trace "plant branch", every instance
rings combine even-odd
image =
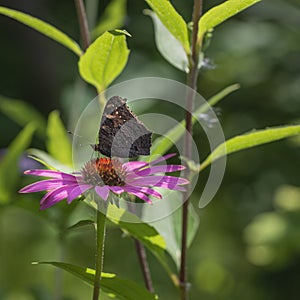
[[[194,106],[194,102],[195,96],[197,92],[197,84],[199,72],[198,73],[199,51],[200,51],[199,46],[197,43],[198,29],[198,25],[202,12],[202,0],[194,0],[193,19],[193,26],[192,37],[191,54],[189,58],[190,71],[187,76],[187,84],[191,89],[188,90],[186,101],[186,132],[184,140],[184,156],[191,160],[192,156],[192,135],[193,129],[192,118],[192,114]],[[181,300],[188,300],[188,288],[189,286],[187,278],[187,243],[188,221],[188,209],[189,203],[188,190],[184,196],[185,201],[183,205],[182,212],[182,230],[181,253],[180,272],[179,276],[180,282]],[[187,167],[185,175],[188,179],[190,172]]]
[[[93,300],[98,300],[100,291],[101,276],[103,265],[104,251],[105,235],[106,221],[106,217],[105,213],[102,213],[98,208],[97,212],[96,233],[96,251],[95,274],[94,281]]]
[[[136,250],[139,260],[143,275],[146,288],[152,293],[154,293],[154,289],[153,287],[151,275],[145,249],[142,243],[136,239],[134,239]]]
[[[75,4],[77,12],[80,29],[84,50],[85,50],[89,47],[90,43],[90,37],[87,19],[85,8],[83,1],[84,0],[75,0]]]

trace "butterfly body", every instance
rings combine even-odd
[[[118,96],[113,96],[108,100],[103,113],[99,133],[99,143],[93,148],[106,156],[110,157],[114,156],[124,158],[132,158],[141,155],[150,155],[151,139],[152,132],[147,129],[142,122],[140,122],[134,114],[128,107],[126,103],[126,100]]]

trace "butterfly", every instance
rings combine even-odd
[[[138,120],[137,116],[130,110],[126,103],[126,99],[118,96],[112,96],[107,102],[103,112],[99,133],[98,135],[99,139],[98,144],[93,145],[94,150],[99,152],[104,155],[110,157],[114,156],[122,158],[132,158],[141,155],[150,155],[151,139],[152,132],[147,129],[142,122]]]

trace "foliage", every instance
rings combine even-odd
[[[268,283],[262,288],[257,287],[252,277],[268,277],[272,270],[256,269],[249,267],[248,262],[264,268],[272,266],[280,270],[295,270],[289,263],[298,262],[299,244],[299,202],[299,188],[295,186],[280,185],[284,179],[282,173],[272,181],[268,179],[276,175],[274,164],[280,168],[287,178],[294,181],[298,171],[295,162],[298,158],[290,144],[283,150],[277,145],[269,145],[270,155],[263,156],[263,151],[253,150],[254,159],[247,161],[242,154],[236,156],[229,165],[234,167],[227,179],[236,188],[232,191],[229,184],[217,198],[210,217],[209,213],[203,220],[211,217],[211,222],[205,220],[198,236],[199,217],[190,206],[189,246],[194,240],[191,261],[201,261],[193,266],[194,294],[200,289],[202,298],[227,299],[239,299],[246,295],[240,292],[246,289],[249,293],[249,299],[266,299],[265,295],[278,300],[280,285],[268,289]],[[267,127],[269,123],[282,124],[291,119],[290,115],[282,116],[281,111],[290,112],[288,106],[283,100],[297,88],[285,89],[280,85],[273,87],[276,92],[272,93],[271,80],[280,84],[283,79],[288,84],[297,86],[297,79],[271,74],[281,62],[284,68],[294,67],[292,58],[280,62],[278,53],[271,58],[266,47],[269,39],[279,34],[275,40],[286,39],[276,51],[287,53],[299,50],[298,46],[293,44],[294,36],[285,37],[283,29],[273,29],[273,24],[261,23],[261,29],[254,32],[244,24],[238,27],[232,19],[231,31],[244,27],[249,44],[256,45],[251,57],[235,39],[235,35],[220,27],[220,34],[214,38],[221,40],[223,31],[224,40],[217,50],[227,59],[228,65],[226,71],[219,67],[209,73],[217,76],[212,79],[207,74],[203,85],[214,94],[217,86],[221,91],[208,100],[210,106],[220,105],[222,99],[230,96],[233,103],[227,105],[233,112],[232,121],[227,121],[228,111],[224,110],[225,127],[233,137],[209,153],[197,171],[202,171],[214,161],[222,156],[300,134],[298,125]],[[44,150],[30,149],[29,154],[47,167],[68,171],[72,163],[71,146],[64,124],[57,110],[49,114],[48,120],[33,106],[24,101],[0,97],[0,111],[23,128],[11,142],[0,162],[0,200],[2,207],[16,209],[20,200],[16,194],[21,178],[18,162],[21,156],[30,145]],[[84,54],[77,42],[55,27],[41,20],[16,10],[0,7],[0,13],[26,25],[64,46],[78,56],[78,71],[83,80],[102,92],[122,73],[133,68],[130,64],[126,67],[129,55],[127,44],[128,31],[117,29],[124,27],[126,14],[125,1],[110,1],[96,27],[92,29],[94,41]],[[157,281],[161,280],[160,268],[164,268],[176,286],[178,281],[169,260],[168,253],[178,267],[180,263],[180,211],[156,224],[121,222],[124,211],[112,206],[116,218],[111,220],[110,234],[115,234],[116,227],[122,230],[124,235],[140,240],[152,254],[159,264],[153,268]],[[161,55],[173,66],[187,74],[190,69],[190,26],[169,0],[145,0],[151,9],[143,11],[153,20],[156,46]],[[157,299],[156,295],[149,293],[145,288],[126,277],[141,282],[131,265],[127,270],[124,254],[130,253],[129,246],[119,247],[120,235],[112,239],[117,247],[109,246],[107,266],[120,270],[121,275],[102,273],[103,290],[109,295],[123,299]],[[77,217],[75,209],[64,215],[59,211],[60,207],[46,218],[49,224],[54,224],[59,216],[64,216],[63,226],[57,226],[58,236],[65,238],[67,226],[71,229],[67,232],[74,258],[83,260],[83,265],[89,265],[93,258],[88,256],[91,246],[84,237],[71,237],[93,222],[81,211]],[[259,0],[245,1],[230,0],[206,10],[199,22],[198,43],[199,48],[214,28],[255,3]],[[184,135],[185,119],[180,124],[154,140],[151,155],[165,154],[172,148],[173,142],[178,140]],[[93,281],[94,270],[60,262],[49,263],[74,275],[90,285]],[[146,49],[138,54],[143,58],[149,56],[148,67],[159,63],[162,68],[167,68],[161,60],[153,62],[155,50],[147,46],[149,42],[142,39]],[[273,94],[269,98],[257,101],[254,94],[255,80],[265,80],[266,90],[261,94]],[[235,247],[240,240],[238,236],[243,229],[247,248],[247,262],[240,247]],[[276,191],[273,211],[268,202],[274,183],[280,186]],[[208,105],[195,108],[193,122],[195,123],[198,115],[207,111]],[[242,71],[251,73],[253,66],[262,68],[261,73],[248,78]],[[158,287],[162,299],[170,298],[173,291]],[[136,27],[132,30],[130,22],[127,30],[133,33],[143,27],[132,16],[132,22]],[[12,218],[8,218],[7,237],[14,235]],[[202,64],[211,53],[204,46],[200,54]],[[228,84],[241,80],[245,85],[241,91],[233,94],[240,86]],[[20,235],[19,240],[23,242],[24,253],[30,253],[26,240]],[[30,244],[41,244],[34,235],[29,235]],[[37,257],[45,257],[45,249],[37,248]],[[240,134],[249,130],[249,126],[267,129]],[[235,53],[243,53],[239,61],[230,60]],[[26,225],[22,218],[31,223],[37,220],[20,216],[20,223]],[[135,51],[137,37],[133,34],[131,51]],[[44,230],[34,226],[40,240]],[[245,111],[246,106],[252,122],[240,113]],[[231,75],[237,71],[230,69],[237,65],[239,69],[238,76]],[[238,280],[240,272],[245,272],[242,283]],[[234,102],[237,97],[249,104]],[[261,202],[252,202],[254,193]],[[128,263],[137,262],[128,254]],[[17,247],[8,240],[6,247]],[[284,20],[291,26],[294,18]],[[278,100],[275,104],[269,100],[273,97]],[[11,258],[18,264],[18,255]],[[257,32],[263,32],[263,42]],[[80,290],[74,280],[74,290]],[[194,195],[196,201],[199,194],[198,189]],[[14,68],[21,68],[16,60]],[[174,76],[182,76],[170,69]],[[31,142],[35,132],[38,138]],[[218,57],[218,64],[222,63],[222,57]],[[227,48],[233,51],[224,54]],[[245,182],[241,179],[246,174]],[[25,259],[20,252],[20,259]],[[180,5],[187,8],[188,4]],[[258,167],[259,161],[263,167]],[[238,160],[244,158],[243,163]],[[4,293],[0,288],[0,295]]]

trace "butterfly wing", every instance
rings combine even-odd
[[[131,111],[126,104],[126,100],[118,96],[113,96],[108,100],[103,113],[99,134],[99,144],[95,146],[95,150],[109,157],[114,156],[125,158],[131,158],[136,157],[139,155],[150,155],[151,139],[152,132],[147,129],[137,118]]]

